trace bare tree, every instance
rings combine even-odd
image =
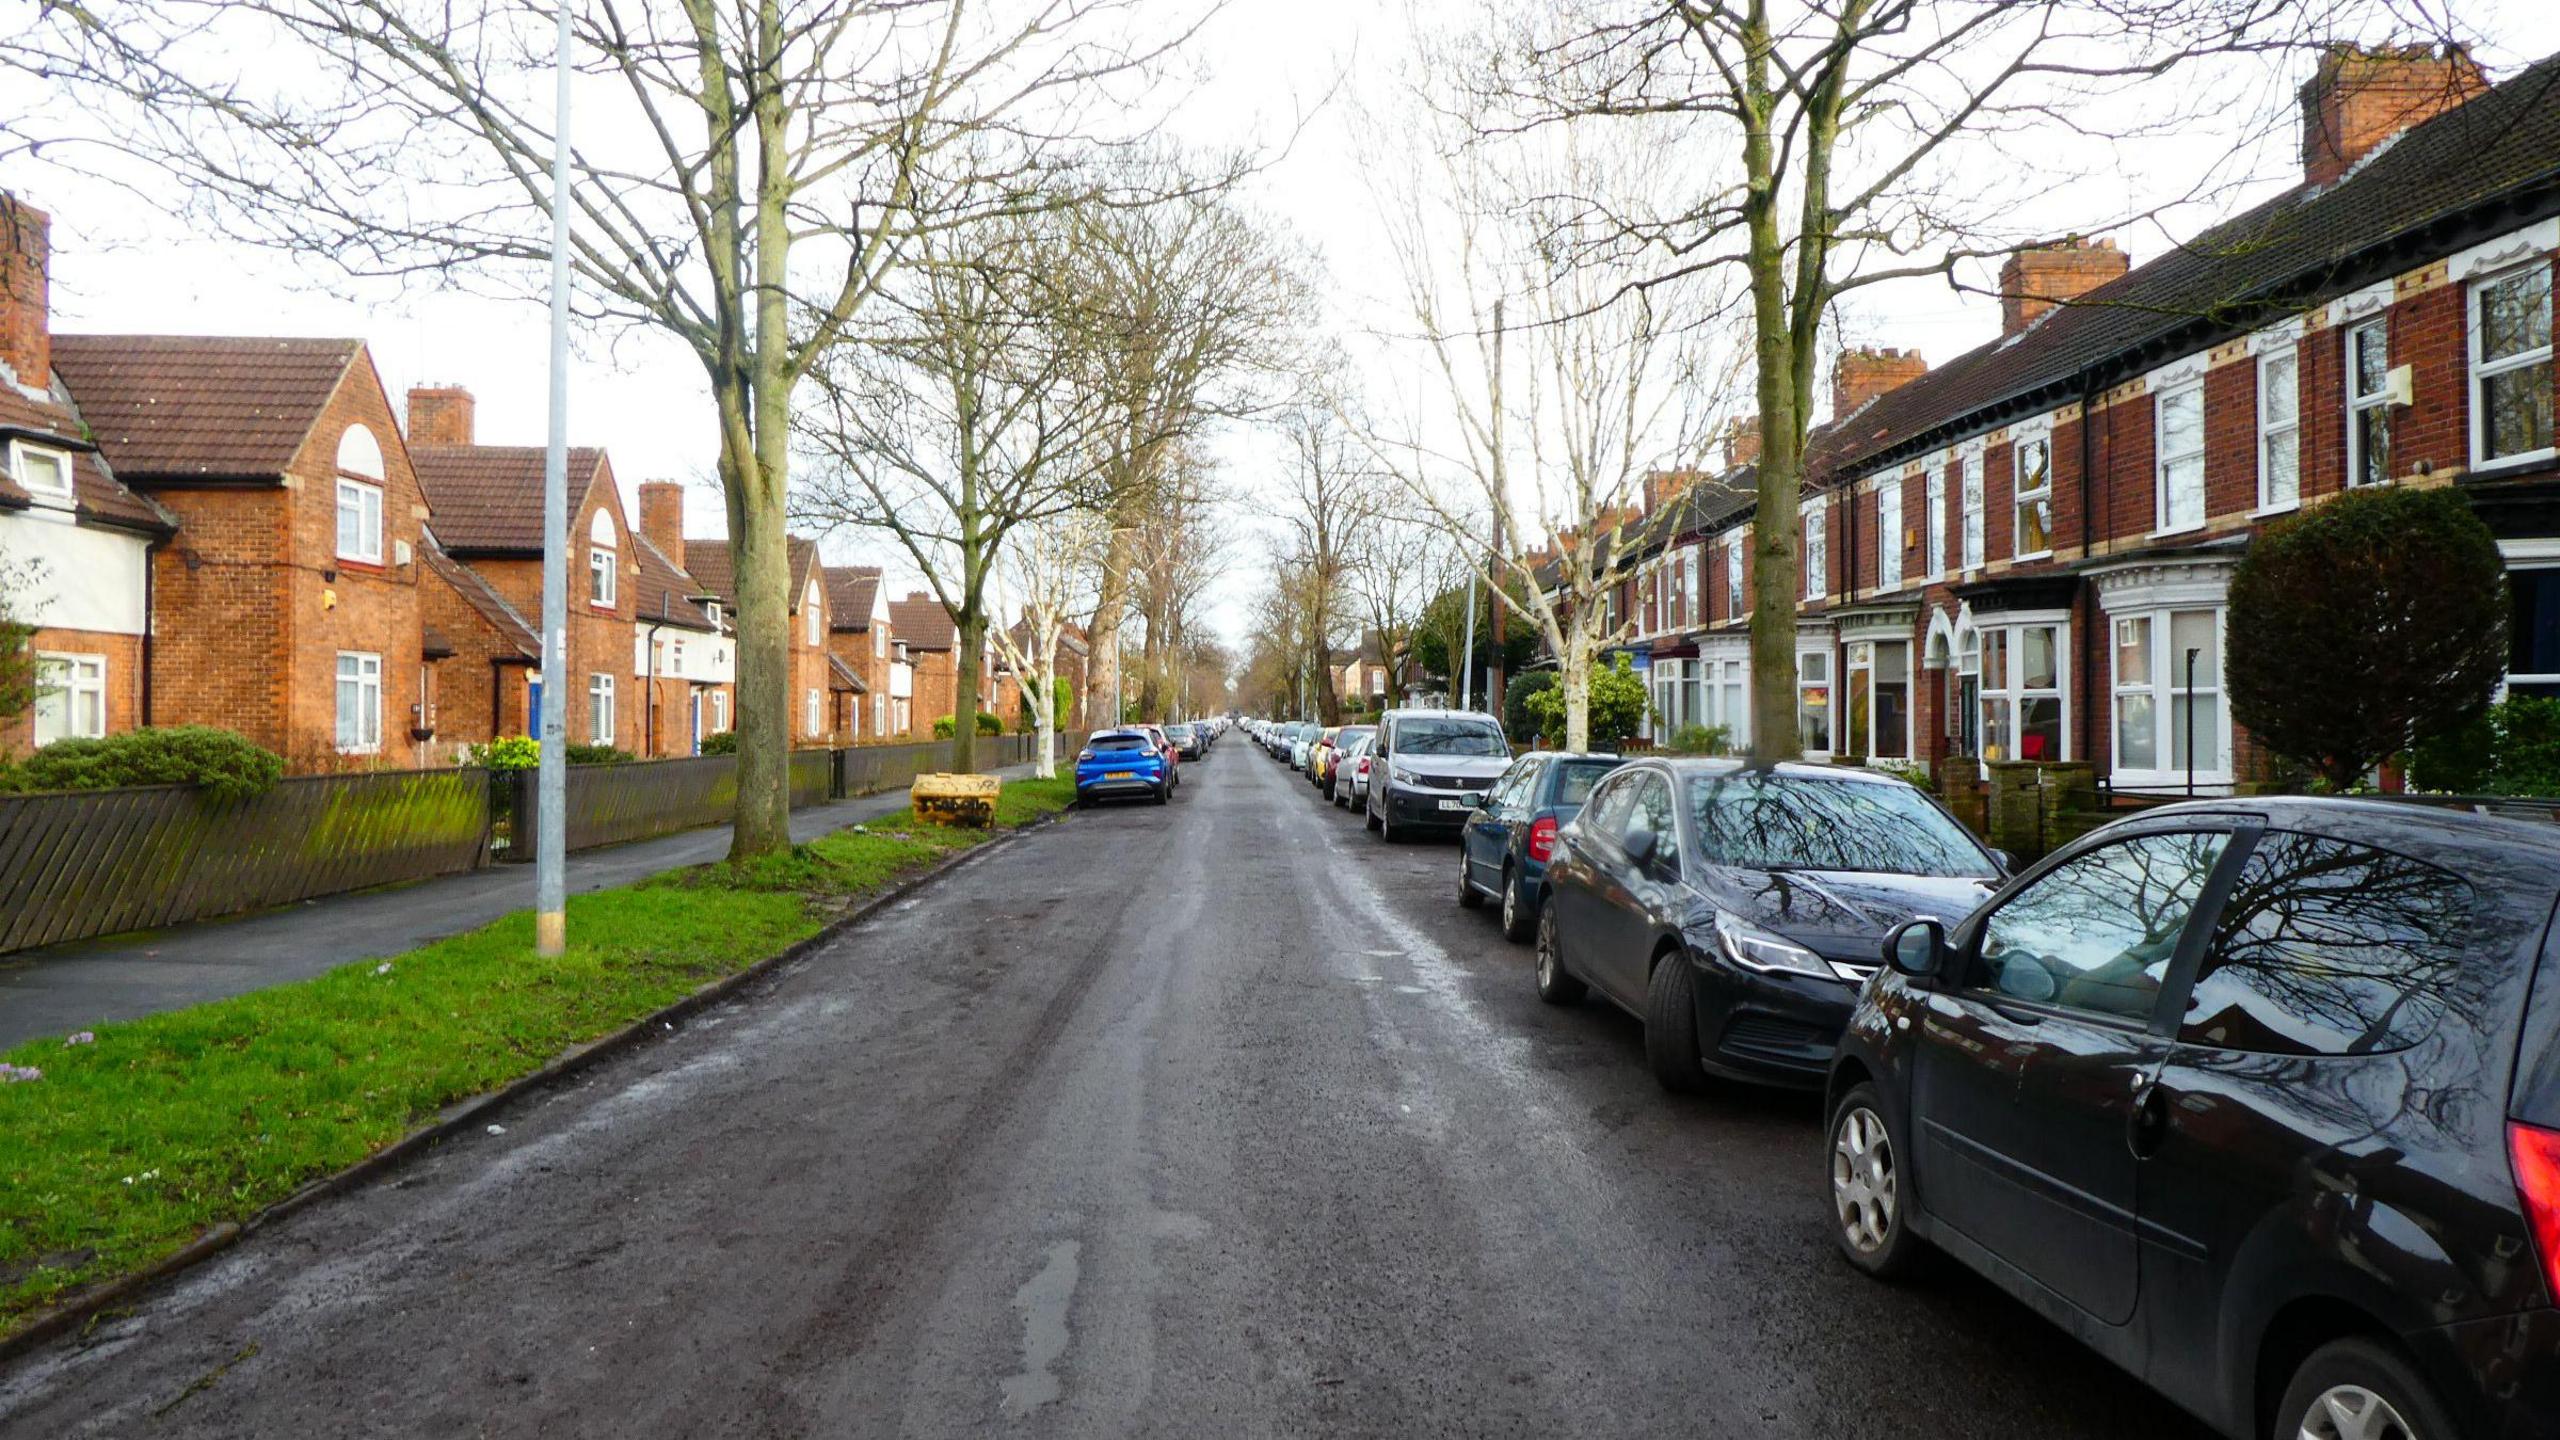
[[[950,0],[576,0],[573,31],[581,75],[570,203],[579,312],[587,322],[670,334],[698,359],[710,386],[738,600],[739,781],[734,856],[787,847],[787,421],[796,384],[838,344],[920,235],[1053,201],[1047,175],[1067,140],[1144,124],[1129,109],[1158,61],[1191,36],[1199,10],[1136,0],[1033,0],[1001,7]],[[216,232],[319,258],[354,275],[462,279],[522,292],[548,258],[552,0],[64,0],[0,42],[0,64],[61,89],[78,129],[17,132],[58,157],[95,145],[188,187],[190,219]]]
[[[1173,453],[1165,478],[1156,485],[1152,503],[1135,525],[1115,537],[1125,541],[1126,576],[1144,626],[1138,700],[1141,718],[1163,720],[1186,718],[1172,712],[1182,698],[1176,682],[1184,649],[1191,636],[1198,605],[1218,571],[1225,535],[1217,522],[1211,463],[1197,447],[1183,446]],[[1106,560],[1105,585],[1111,580]]]
[[[1087,611],[1096,587],[1109,527],[1096,511],[1066,510],[1018,526],[1002,554],[1002,568],[1022,614],[1018,625],[996,627],[991,634],[1008,668],[1020,678],[1033,712],[1038,745],[1034,760],[1035,774],[1045,778],[1056,774],[1056,723],[1059,689],[1064,683],[1058,667],[1058,650],[1070,616]]]
[[[1603,121],[1652,137],[1674,122],[1687,155],[1723,157],[1722,169],[1666,168],[1663,183],[1641,189],[1577,188],[1556,205],[1559,240],[1596,257],[1628,300],[1703,276],[1728,276],[1747,289],[1760,440],[1752,620],[1752,753],[1772,760],[1798,754],[1794,677],[1802,489],[1822,327],[1841,298],[1865,286],[1934,275],[1956,282],[1981,260],[2059,238],[2027,228],[2021,214],[2051,226],[2050,208],[2028,204],[2066,178],[2073,153],[2102,153],[2106,142],[2171,133],[2231,101],[2227,85],[2162,86],[2159,78],[2210,58],[2305,44],[2395,13],[2389,0],[2310,5],[2284,0],[1554,0],[1523,7],[1479,67],[1480,133],[1508,142],[1546,130],[1586,137]],[[2084,216],[2064,233],[2094,233],[2140,216]]]
[[[1312,700],[1317,714],[1327,726],[1341,723],[1342,702],[1332,658],[1357,613],[1352,585],[1358,536],[1378,522],[1377,488],[1387,482],[1331,411],[1302,406],[1283,413],[1279,427],[1289,446],[1289,488],[1275,492],[1280,502],[1275,514],[1289,538],[1289,557],[1305,571],[1298,591],[1307,611],[1303,621],[1317,653]]]

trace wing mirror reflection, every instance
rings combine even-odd
[[[1947,952],[1946,932],[1935,919],[1921,918],[1905,922],[1886,935],[1882,948],[1884,962],[1897,973],[1915,979],[1934,979],[1944,970]]]
[[[1655,834],[1649,827],[1639,824],[1624,833],[1621,843],[1623,849],[1630,861],[1639,866],[1647,864],[1653,856],[1657,842]]]

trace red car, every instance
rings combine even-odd
[[[1178,790],[1180,782],[1180,762],[1179,747],[1174,744],[1161,723],[1142,722],[1130,727],[1144,731],[1151,735],[1160,752],[1165,756],[1171,789]]]

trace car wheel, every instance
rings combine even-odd
[[[1542,909],[1536,931],[1536,975],[1538,996],[1546,1003],[1558,1006],[1571,1006],[1580,1003],[1588,992],[1586,984],[1566,969],[1560,953],[1560,942],[1552,908]]]
[[[1403,838],[1402,834],[1394,825],[1390,813],[1381,815],[1378,827],[1380,838],[1386,843],[1392,845],[1397,843]]]
[[[1462,840],[1459,852],[1458,883],[1458,903],[1463,908],[1472,910],[1481,908],[1484,898],[1472,882],[1470,875],[1470,863]]]
[[[1379,816],[1373,811],[1364,808],[1364,825],[1370,832],[1379,832],[1382,828]]]
[[[2314,1352],[2297,1371],[2278,1412],[2276,1435],[2303,1440],[2436,1440],[2457,1434],[2448,1412],[2416,1370],[2398,1351],[2370,1339],[2354,1338],[2333,1342]]]
[[[1695,982],[1686,956],[1672,952],[1654,966],[1644,1014],[1646,1052],[1650,1068],[1661,1087],[1674,1093],[1695,1094],[1706,1089],[1706,1077],[1699,1052]]]
[[[1155,803],[1162,805],[1168,804],[1171,792],[1171,786],[1160,786],[1155,795]]]
[[[1861,1084],[1849,1090],[1833,1113],[1830,1126],[1830,1190],[1835,1220],[1834,1237],[1846,1258],[1861,1270],[1882,1280],[1907,1275],[1916,1263],[1922,1243],[1905,1225],[1900,1158],[1885,1119],[1881,1097],[1872,1085]]]
[[[1528,940],[1537,921],[1537,913],[1521,904],[1520,887],[1510,869],[1506,865],[1501,880],[1501,930],[1507,940],[1518,943]]]

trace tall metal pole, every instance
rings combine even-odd
[[[1460,663],[1460,683],[1459,710],[1472,710],[1472,685],[1474,665],[1475,619],[1478,596],[1478,578],[1471,565],[1468,584],[1463,647]]]
[[[549,419],[544,475],[543,628],[543,673],[536,855],[536,955],[554,958],[565,953],[565,707],[570,686],[565,650],[568,520],[566,475],[570,169],[569,126],[572,30],[569,0],[559,0],[551,216]]]

